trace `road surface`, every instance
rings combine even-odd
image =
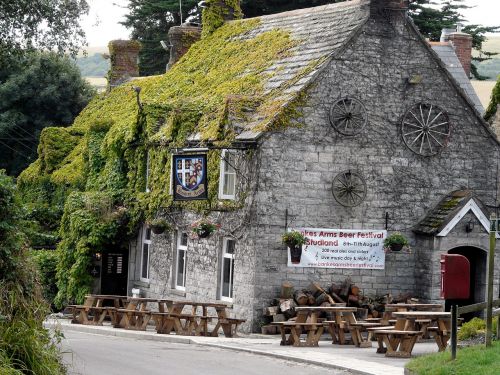
[[[68,367],[68,375],[161,375],[167,374],[198,375],[259,375],[263,374],[274,375],[318,375],[322,374],[341,375],[348,375],[347,372],[258,355],[253,354],[197,345],[159,342],[90,334],[71,331],[66,331],[62,344],[64,354],[63,358]]]

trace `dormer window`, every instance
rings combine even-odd
[[[236,196],[236,172],[235,168],[236,160],[236,154],[228,150],[223,150],[221,157],[220,173],[219,186],[219,198],[227,200],[234,200]]]

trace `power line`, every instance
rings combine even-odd
[[[7,144],[0,140],[0,144],[4,145],[6,147],[16,153],[26,158],[30,158],[29,157],[15,149],[11,147]]]

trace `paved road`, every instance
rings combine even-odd
[[[274,358],[196,345],[159,342],[97,335],[70,331],[66,331],[63,342],[64,360],[69,369],[69,375],[139,375],[179,374],[188,375],[259,375],[263,374],[310,375],[328,374],[333,375],[348,375],[347,372],[287,361]]]

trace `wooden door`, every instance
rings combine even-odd
[[[101,275],[101,294],[112,295],[127,295],[128,269],[128,249],[122,249],[115,251],[110,251],[103,254],[103,265]]]

